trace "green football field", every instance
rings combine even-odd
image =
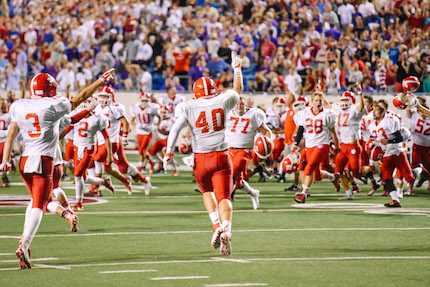
[[[23,227],[25,207],[1,207],[12,199],[21,199],[28,194],[17,175],[12,175],[13,187],[0,189],[0,286],[91,286],[430,286],[430,194],[419,188],[415,194],[402,200],[403,208],[386,210],[382,205],[387,199],[376,194],[372,197],[367,196],[368,186],[362,185],[363,191],[352,201],[346,201],[343,194],[336,193],[329,182],[317,183],[312,189],[312,195],[306,204],[298,206],[293,201],[293,193],[282,190],[291,184],[279,184],[273,180],[259,184],[254,177],[251,184],[261,191],[261,210],[253,211],[248,196],[239,191],[234,202],[232,256],[221,257],[218,250],[210,249],[211,224],[189,172],[183,172],[177,177],[166,175],[154,175],[152,181],[155,187],[150,196],[145,196],[141,186],[135,186],[136,193],[129,197],[120,184],[115,195],[104,192],[102,204],[88,204],[79,215],[79,232],[70,235],[68,223],[54,215],[46,214],[31,247],[33,270],[19,270],[14,253]],[[63,187],[69,196],[74,196],[73,183],[63,181]]]

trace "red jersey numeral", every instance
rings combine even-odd
[[[246,134],[248,132],[248,128],[250,123],[250,119],[248,118],[242,118],[241,117],[240,122],[245,122],[245,125],[241,132],[241,133]],[[236,132],[236,128],[239,122],[239,118],[237,117],[230,117],[230,120],[234,121],[233,128],[232,126],[231,132]]]
[[[421,119],[418,119],[415,130],[416,133],[419,133],[427,136],[430,135],[430,123],[425,121]],[[429,128],[425,129],[425,126]],[[418,127],[419,129],[416,128]]]
[[[322,132],[323,130],[323,124],[322,119],[318,119],[314,120],[310,118],[307,118],[305,122],[306,124],[308,134],[309,133],[313,133],[318,134]]]
[[[222,109],[215,109],[211,111],[213,130],[215,131],[219,131],[224,129],[224,125],[225,119],[224,110]],[[207,133],[209,132],[209,128],[205,111],[201,111],[196,121],[195,126],[202,129],[202,133]]]
[[[38,115],[34,113],[30,113],[26,115],[25,119],[28,120],[32,119],[33,123],[32,122],[34,129],[35,127],[36,131],[28,131],[28,135],[32,138],[37,138],[41,136],[41,128]]]
[[[142,124],[149,124],[150,121],[149,114],[145,114],[147,113],[143,114],[139,113],[138,116],[139,122]]]
[[[6,122],[5,120],[1,119],[0,120],[0,130],[6,130],[7,129]]]
[[[339,114],[338,117],[338,126],[341,127],[347,127],[348,125],[349,116],[351,115],[348,114]]]
[[[377,129],[379,130],[373,130],[372,133],[373,137],[376,139],[378,138],[378,134],[380,134],[384,139],[388,139],[388,136],[386,134],[384,129],[382,128]]]
[[[84,121],[80,121],[79,124],[78,135],[83,138],[87,138],[88,136],[88,123]]]

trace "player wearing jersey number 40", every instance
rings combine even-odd
[[[231,201],[231,195],[233,187],[233,170],[231,157],[228,151],[228,146],[226,135],[227,114],[235,107],[239,100],[239,94],[243,89],[243,82],[241,68],[242,61],[233,51],[232,56],[232,65],[234,73],[233,89],[228,89],[219,93],[214,81],[207,77],[200,78],[193,84],[194,99],[179,104],[175,110],[175,121],[168,138],[165,156],[163,162],[166,167],[173,162],[174,149],[177,138],[181,129],[187,125],[191,126],[192,136],[192,147],[194,154],[194,173],[196,181],[202,194],[204,203],[212,223],[213,233],[211,244],[214,248],[220,248],[221,255],[229,255],[231,251],[231,232],[233,208]],[[218,210],[214,197],[213,192],[218,203]]]
[[[9,162],[14,140],[20,132],[24,142],[24,149],[19,166],[22,177],[31,195],[31,201],[27,208],[24,229],[16,254],[20,262],[20,268],[25,269],[31,268],[29,247],[38,229],[47,206],[50,201],[53,188],[53,179],[54,159],[59,137],[59,120],[93,94],[99,86],[113,79],[113,69],[103,73],[102,77],[82,90],[77,96],[70,100],[60,96],[57,90],[58,84],[51,75],[43,73],[36,74],[29,82],[28,86],[31,98],[18,100],[10,106],[11,122],[5,143],[3,157],[0,170],[7,171],[10,166]]]

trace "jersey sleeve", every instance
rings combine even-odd
[[[177,106],[176,106],[174,114],[174,118],[176,119],[180,117],[187,118],[186,115],[185,107],[184,102],[179,103]]]
[[[256,124],[256,125],[254,126],[259,127],[264,124],[266,123],[266,117],[262,110],[256,109],[255,116],[254,115],[254,120]]]
[[[116,106],[113,112],[115,119],[117,119],[117,120],[125,116],[125,109],[123,105],[119,105],[117,106]]]
[[[18,102],[14,102],[10,107],[9,111],[11,119],[11,122],[16,122],[17,119],[16,118],[17,114],[16,116],[16,106]]]
[[[226,92],[225,93],[225,101],[224,105],[227,110],[232,110],[238,102],[239,100],[239,94],[234,90],[231,89]]]
[[[108,121],[107,117],[103,116],[104,115],[99,115],[98,120],[98,130],[100,130],[100,131],[107,128],[108,126]]]
[[[336,117],[334,113],[330,111],[328,111],[326,117],[326,124],[329,130],[330,129],[331,129],[335,127],[336,119]]]
[[[53,102],[51,106],[45,114],[44,116],[46,120],[52,121],[54,122],[58,120],[62,117],[67,114],[71,111],[71,102],[67,99],[63,97],[57,99],[53,99]]]

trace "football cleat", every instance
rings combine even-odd
[[[220,252],[222,256],[230,255],[231,253],[232,248],[231,247],[231,233],[223,232],[220,236]]]
[[[17,257],[19,260],[20,268],[23,269],[31,269],[30,260],[30,250],[25,248],[20,244],[15,253]]]
[[[84,211],[84,207],[83,207],[82,203],[75,203],[74,207],[73,205],[73,209],[74,213],[76,211]]]
[[[70,231],[71,233],[79,231],[78,230],[78,226],[77,228],[78,220],[78,216],[71,212],[72,211],[67,211],[64,217],[70,225]]]
[[[353,189],[352,187],[353,193],[360,193],[361,192],[361,188],[360,188],[357,184],[353,185]]]
[[[396,208],[401,207],[400,202],[399,202],[395,200],[391,200],[391,201],[384,204],[385,207],[390,208]]]
[[[103,178],[104,180],[104,186],[112,192],[110,193],[114,193],[115,191],[114,186],[112,184],[111,178],[109,177],[105,177]]]
[[[256,210],[259,208],[259,201],[260,191],[256,189],[252,189],[249,195],[252,203],[253,209]]]
[[[353,192],[350,190],[346,190],[346,199],[349,200],[353,200]]]
[[[126,179],[126,183],[124,183],[124,185],[128,193],[128,195],[132,195],[132,186],[130,177],[127,177]]]
[[[335,188],[336,192],[340,192],[340,188],[339,179],[336,177],[335,179],[331,181]]]
[[[144,187],[144,191],[146,196],[150,195],[151,190],[152,186],[151,183],[151,179],[148,175],[145,179],[146,179],[146,181],[143,185]]]
[[[218,249],[219,248],[221,243],[220,241],[220,237],[222,233],[222,229],[219,225],[219,227],[217,227],[213,233],[211,240],[211,245],[214,249]]]
[[[305,203],[306,199],[306,195],[302,193],[298,194],[298,195],[294,197],[294,201],[298,203]]]

